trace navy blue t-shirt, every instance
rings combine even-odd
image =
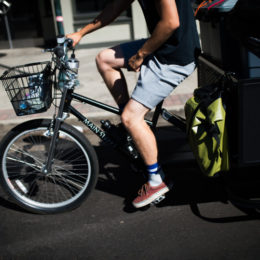
[[[190,0],[175,0],[178,12],[180,22],[180,26],[176,29],[172,35],[159,49],[155,51],[155,56],[161,63],[166,64],[175,64],[183,66],[195,61],[197,55],[199,51],[200,47],[199,39],[192,8]],[[152,33],[160,19],[160,18],[154,2],[158,0],[138,0],[142,8],[149,31],[151,35]]]

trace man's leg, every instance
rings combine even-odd
[[[128,60],[139,50],[146,40],[143,39],[121,44],[112,48],[103,50],[97,55],[96,59],[96,63],[99,71],[104,80],[104,81],[119,107],[122,109],[129,100],[129,97],[126,80],[121,70],[123,68],[132,69],[128,65]]]
[[[149,110],[150,110],[140,103],[132,99],[130,99],[125,108],[122,114],[122,121],[128,131],[131,135],[147,167],[148,177],[148,182],[142,187],[138,197],[133,201],[133,205],[138,208],[149,204],[157,198],[169,191],[169,187],[163,182],[164,174],[159,165],[158,164],[158,152],[156,140],[154,135],[152,131],[145,121],[144,122],[144,117]]]
[[[144,120],[144,117],[150,109],[145,107],[140,103],[132,99],[127,103],[127,104],[122,115],[122,121],[124,125],[131,135],[135,142],[136,146],[140,153],[146,165],[151,165],[157,162],[158,152],[156,140],[154,135],[150,128]]]
[[[120,45],[110,49],[106,49],[102,51],[97,55],[96,60],[97,67],[103,79],[114,99],[118,105],[124,105],[129,101],[129,97],[126,80],[121,70],[125,65],[125,61]]]

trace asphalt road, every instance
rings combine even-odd
[[[246,212],[226,200],[226,195],[220,181],[206,178],[201,175],[190,153],[183,134],[168,126],[164,126],[157,131],[158,144],[165,171],[174,181],[174,188],[161,204],[140,210],[136,210],[131,207],[130,202],[142,181],[142,177],[130,170],[129,162],[119,154],[108,146],[101,145],[95,137],[87,132],[87,136],[94,145],[99,158],[100,168],[99,180],[96,188],[87,200],[78,208],[70,212],[56,215],[37,215],[26,212],[4,199],[3,190],[0,190],[0,259],[135,259],[158,259],[227,260],[231,259],[242,260],[260,260],[260,249],[259,245],[260,235],[259,215]],[[1,136],[8,130],[10,126],[0,126]],[[246,189],[251,192],[251,187]]]

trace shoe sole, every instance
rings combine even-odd
[[[155,193],[150,197],[145,200],[138,203],[133,203],[133,206],[137,208],[140,208],[150,204],[159,197],[163,195],[169,191],[170,189],[167,187],[164,188]]]

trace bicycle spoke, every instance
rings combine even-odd
[[[70,179],[66,178],[68,176],[64,177],[63,175],[55,175],[58,179],[59,177],[68,184],[70,184],[77,188],[79,189],[77,190],[81,190],[82,189],[84,185],[84,183],[82,183],[83,185],[80,185],[79,181],[75,180],[77,181],[74,181]]]
[[[24,164],[31,167],[32,168],[36,170],[40,170],[42,168],[34,164],[29,163],[25,161],[18,159],[20,158],[15,158],[7,157],[8,160],[14,161],[19,163]]]
[[[69,184],[70,182],[66,180],[66,179],[61,176],[57,176],[62,178],[60,179],[56,178],[56,182],[57,181],[62,184],[64,184],[67,188],[68,186],[69,190],[75,195],[76,193],[77,195],[78,189],[76,189],[72,190],[70,185]],[[54,178],[54,176],[49,176],[49,178]],[[74,186],[74,183],[70,183],[73,184]]]
[[[62,172],[57,171],[60,170],[66,172],[67,177],[68,176],[70,175],[79,176],[85,176],[89,175],[87,173],[83,173],[81,174],[75,173],[62,167],[57,165],[56,167],[55,165],[55,171],[58,172],[60,173],[58,174],[62,174]],[[83,170],[85,169],[80,169]]]
[[[72,164],[73,162],[80,161],[82,159],[84,159],[84,154],[83,156],[81,152],[74,153],[70,151],[68,153],[64,152],[66,153],[59,153],[63,155],[61,156],[55,156],[58,158],[66,158],[66,161],[68,161]],[[71,156],[68,155],[72,154],[71,155]],[[77,155],[80,154],[80,156]]]
[[[56,182],[55,178],[52,178],[53,182],[54,181],[56,189],[55,190],[56,198],[58,198],[57,190],[58,188],[61,192],[61,193],[66,201],[66,199],[67,199],[64,192],[61,188],[59,184],[57,183],[59,182]]]
[[[81,181],[77,180],[79,179],[73,178],[69,175],[65,174],[67,175],[65,175],[61,173],[61,174],[57,171],[56,170],[57,175],[54,176],[58,176],[65,179],[69,182],[75,186],[79,187],[81,190],[84,186],[85,182]],[[81,185],[78,184],[83,184]],[[65,178],[66,177],[68,178]]]
[[[16,150],[11,147],[10,150],[21,153],[22,154],[27,156],[32,159],[41,164],[43,164],[43,161],[38,158],[34,155],[33,155],[30,153],[29,153],[22,149],[17,146],[18,150],[17,148]],[[14,147],[17,145],[13,145]]]

